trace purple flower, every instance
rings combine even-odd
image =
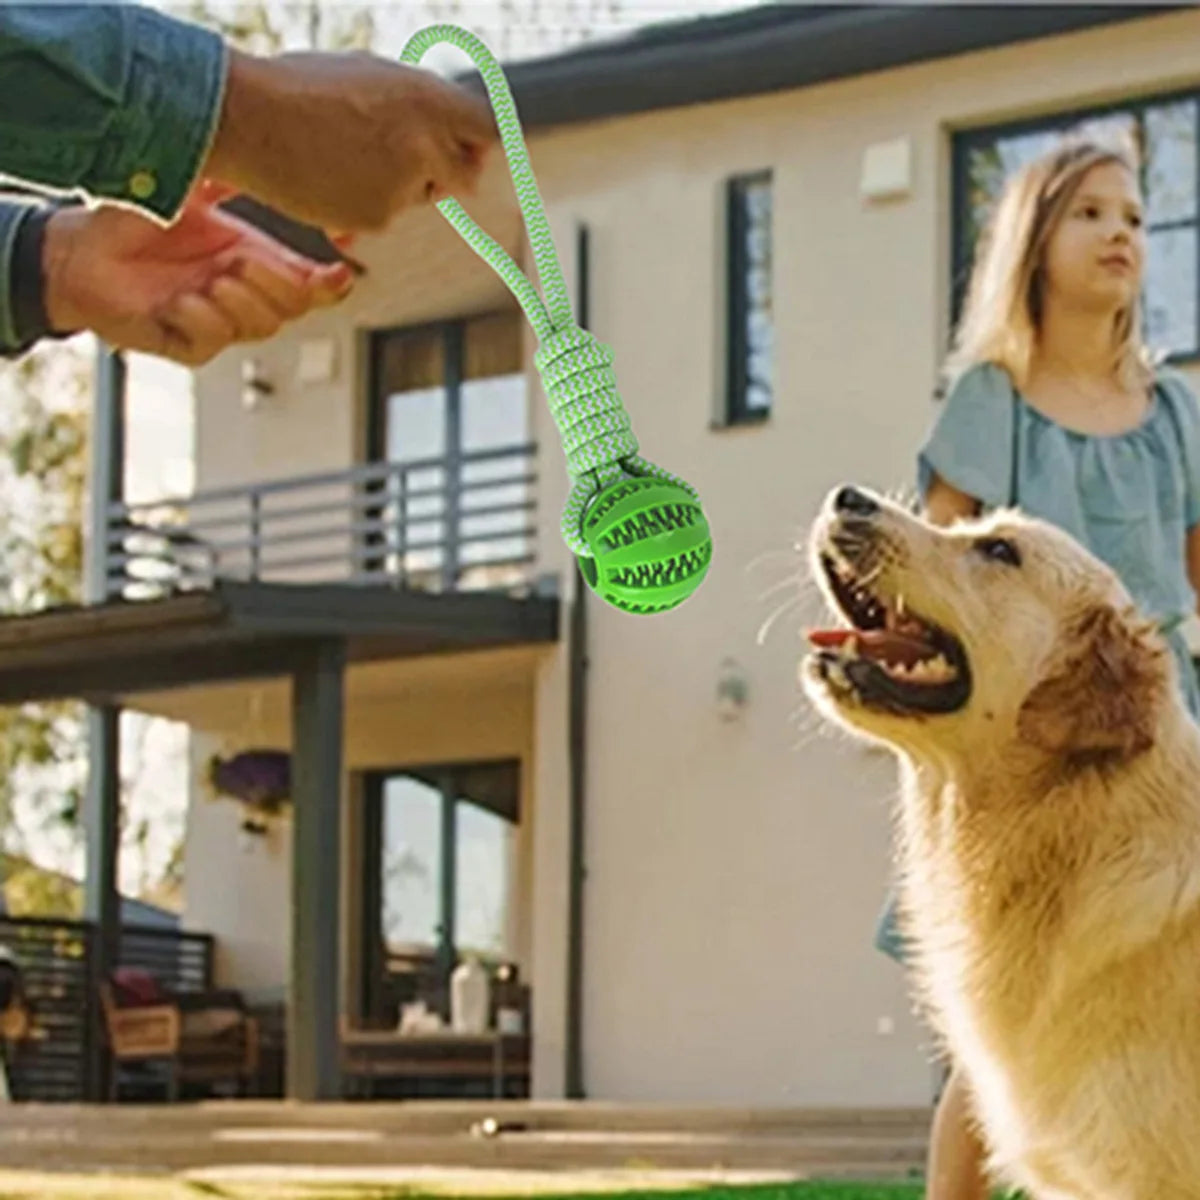
[[[248,805],[268,811],[275,811],[290,799],[290,755],[284,751],[266,750],[246,750],[225,760],[213,755],[209,762],[209,782],[215,791]]]

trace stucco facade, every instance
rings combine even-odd
[[[589,638],[582,1037],[586,1092],[597,1099],[769,1105],[899,1105],[928,1102],[934,1079],[925,1032],[911,1017],[903,976],[870,942],[888,878],[892,763],[819,731],[796,686],[800,623],[813,602],[799,585],[763,595],[799,567],[791,549],[829,487],[847,478],[885,488],[911,485],[914,451],[934,411],[932,393],[950,314],[952,131],[1191,86],[1200,81],[1200,13],[1181,12],[791,91],[562,127],[530,136],[531,157],[569,278],[577,222],[591,231],[590,327],[615,349],[618,381],[645,454],[698,486],[712,524],[716,558],[701,591],[668,617],[630,618],[592,603]],[[347,768],[465,758],[496,750],[521,758],[526,800],[521,839],[521,960],[534,992],[535,1093],[562,1094],[567,942],[567,647],[374,668],[349,678]],[[508,304],[506,289],[434,211],[414,214],[355,248],[370,270],[349,302],[252,351],[278,392],[252,412],[240,404],[242,352],[230,352],[199,374],[197,412],[198,487],[350,466],[364,454],[364,330],[454,318]],[[233,854],[235,817],[197,793],[188,819],[187,922],[217,935],[222,973],[231,983],[281,984],[286,960],[286,843]],[[725,179],[762,168],[774,173],[774,404],[770,420],[745,427],[719,427],[725,384]],[[254,711],[263,737],[287,744],[282,693],[251,704],[249,687],[159,697],[151,706],[192,721],[203,733],[237,737]],[[540,447],[538,570],[572,580],[556,522],[567,487],[556,435],[530,365],[532,433]],[[504,162],[498,155],[470,211],[531,269]],[[912,162],[908,186],[881,202],[859,194],[866,152],[899,139]],[[336,343],[336,374],[318,385],[294,381],[302,342],[330,338]],[[726,659],[745,671],[749,702],[736,720],[722,720],[715,689]],[[806,597],[758,642],[759,627],[791,590]],[[198,762],[213,743],[196,738]]]

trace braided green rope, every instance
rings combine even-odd
[[[445,41],[468,53],[480,71],[496,115],[515,190],[528,232],[546,302],[503,248],[477,226],[454,197],[441,200],[436,207],[478,255],[493,268],[517,298],[540,342],[534,357],[561,440],[572,487],[562,513],[561,535],[578,559],[587,584],[615,606],[631,612],[656,612],[677,606],[701,584],[711,559],[711,535],[694,487],[643,458],[617,388],[611,348],[580,327],[575,320],[537,184],[531,168],[517,111],[502,69],[479,38],[456,25],[432,25],[413,34],[400,59],[415,65],[432,46]]]

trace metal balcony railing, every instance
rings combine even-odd
[[[536,445],[524,444],[417,461],[369,463],[340,471],[200,491],[185,499],[110,506],[106,558],[107,596],[140,599],[211,587],[223,579],[408,587],[421,590],[512,589],[527,584],[534,555],[535,523]]]

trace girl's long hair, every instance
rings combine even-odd
[[[1021,168],[1007,183],[979,243],[962,315],[944,372],[948,384],[969,368],[982,362],[1003,366],[1019,389],[1026,384],[1037,344],[1045,297],[1044,257],[1047,246],[1064,217],[1085,175],[1095,167],[1117,162],[1137,178],[1136,156],[1118,145],[1073,138]],[[1141,300],[1137,296],[1115,315],[1112,334],[1113,372],[1128,387],[1146,387],[1153,375],[1153,360],[1141,336]]]

